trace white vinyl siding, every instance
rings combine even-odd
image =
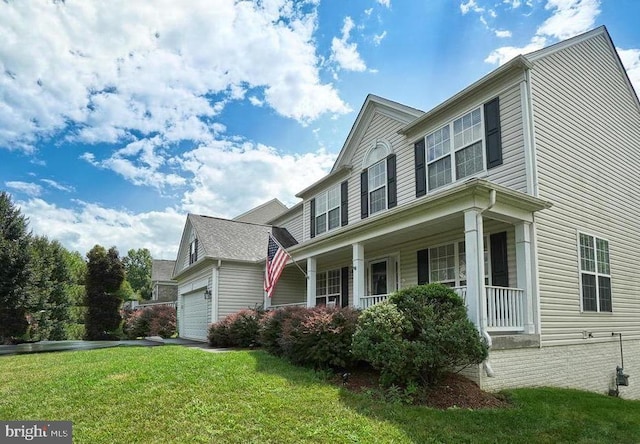
[[[583,342],[583,331],[593,332],[594,337],[604,337],[613,331],[620,332],[626,337],[640,337],[636,322],[640,315],[640,253],[640,208],[638,201],[640,158],[636,155],[640,150],[640,118],[635,99],[628,89],[622,69],[605,35],[598,35],[534,61],[532,80],[539,190],[539,197],[553,202],[553,207],[536,214],[536,221],[542,337],[544,346]],[[576,231],[587,233],[602,233],[609,242],[615,309],[613,313],[581,313],[579,253],[576,247]]]
[[[296,241],[301,242],[303,233],[303,209],[301,205],[298,210],[285,216],[276,219],[271,222],[271,225],[287,229],[288,232],[293,236]]]
[[[306,303],[306,279],[304,274],[294,265],[289,265],[291,266],[285,267],[276,285],[274,293],[270,301],[271,305],[297,303]]]
[[[264,265],[223,262],[219,272],[219,283],[218,292],[219,296],[218,307],[218,320],[230,314],[246,308],[262,305],[264,301],[263,279],[264,273]]]

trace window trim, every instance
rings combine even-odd
[[[442,189],[461,180],[467,179],[487,172],[486,139],[484,106],[479,104],[454,117],[442,125],[429,132],[423,137],[424,143],[425,174],[426,194],[436,190]],[[463,145],[457,148],[455,146],[454,122],[477,110],[480,112],[480,127],[479,131],[480,135],[479,139],[474,139],[471,143]],[[477,143],[480,143],[480,149],[482,157],[482,169],[470,175],[458,179],[456,168],[456,154],[461,151],[469,148]],[[449,127],[449,152],[433,159],[429,161],[427,138],[437,132],[442,131],[445,127]],[[434,164],[447,158],[450,158],[450,172],[451,180],[442,185],[431,188],[429,182],[429,168]]]
[[[577,230],[577,234],[576,238],[577,244],[577,257],[580,303],[580,312],[583,314],[600,314],[613,313],[613,298],[612,281],[611,264],[610,241],[606,238],[598,236],[587,231],[583,231]],[[596,301],[596,310],[586,310],[584,307],[584,295],[583,282],[582,277],[584,273],[595,277]],[[591,238],[594,251],[594,255],[595,271],[582,271],[582,252],[580,239],[581,235],[587,236]],[[607,249],[609,272],[608,274],[600,272],[598,268],[597,245],[597,240],[599,240],[607,242]],[[599,277],[609,278],[610,299],[611,311],[602,311],[600,305],[601,305]]]
[[[426,248],[429,250],[428,257],[428,283],[442,283],[443,281],[435,281],[431,279],[431,275],[433,268],[431,265],[431,261],[433,257],[433,250],[445,246],[453,244],[454,248],[454,273],[455,277],[452,282],[449,280],[443,282],[452,283],[454,288],[467,286],[466,280],[466,262],[465,265],[465,283],[463,286],[460,274],[460,244],[465,243],[465,252],[466,250],[466,242],[464,238],[459,238],[457,239],[441,243]],[[483,237],[483,252],[485,280],[485,285],[492,286],[491,260],[491,256],[490,233],[485,233]],[[484,256],[486,252],[486,257]]]
[[[367,168],[368,196],[369,215],[376,214],[388,209],[388,190],[387,157],[386,157],[371,165]],[[384,180],[382,181],[382,185],[372,190],[371,184],[372,176],[371,171],[373,167],[383,164],[382,168],[384,176]],[[372,195],[374,192],[384,190],[383,194],[384,198],[384,207],[374,212],[372,206],[373,202]]]
[[[317,236],[336,229],[342,227],[342,191],[341,184],[337,184],[328,188],[324,191],[316,195],[313,199],[315,199],[315,213],[313,222],[314,226],[314,235]],[[338,224],[334,227],[330,229],[329,222],[329,212],[338,209]],[[333,191],[337,193],[337,206],[329,207],[329,192]],[[321,213],[318,204],[319,198],[323,198],[326,203],[326,209]],[[318,226],[318,221],[321,217],[324,218],[325,228],[323,231],[319,231]]]
[[[324,305],[328,307],[330,302],[328,298],[335,298],[335,307],[341,307],[342,299],[342,276],[341,267],[336,269],[330,269],[319,272],[316,273],[316,289],[315,302],[316,306],[323,305],[318,303],[318,299],[324,299]],[[338,280],[338,293],[329,293],[329,289],[330,275],[332,272],[337,274]],[[321,278],[322,275],[324,275],[325,290],[325,294],[319,294],[319,289],[322,288],[318,286],[318,282]]]

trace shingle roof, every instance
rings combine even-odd
[[[151,279],[153,281],[171,281],[175,264],[175,261],[171,260],[155,260],[155,258],[152,262]]]
[[[287,206],[286,206],[276,198],[273,199],[258,206],[234,218],[235,221],[252,223],[257,224],[264,224],[273,219],[274,219],[288,210]]]
[[[204,251],[205,256],[220,259],[247,261],[259,261],[265,259],[268,242],[268,235],[273,231],[277,231],[276,237],[285,243],[290,244],[290,236],[285,229],[277,229],[268,225],[255,224],[199,215],[189,214],[188,218],[196,232],[199,241]],[[289,245],[282,244],[285,248]],[[280,231],[285,231],[286,235]]]

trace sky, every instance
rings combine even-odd
[[[304,1],[156,0],[150,2],[71,0],[6,0],[0,4],[0,190],[7,191],[29,221],[33,233],[59,240],[65,247],[84,254],[96,244],[117,247],[123,255],[131,248],[148,248],[156,259],[175,259],[187,213],[231,218],[275,197],[290,207],[299,200],[294,195],[329,172],[367,95],[371,93],[427,111],[518,54],[527,53],[605,24],[636,91],[640,91],[640,2],[633,0],[315,0]]]

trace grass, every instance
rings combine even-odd
[[[446,411],[381,403],[363,395],[353,394],[325,382],[315,372],[292,366],[261,351],[214,354],[184,347],[165,346],[148,348],[122,348],[1,357],[0,362],[0,420],[72,420],[75,443],[195,443],[199,442],[320,443],[383,442],[396,443],[460,442],[593,443],[607,442],[626,443],[640,442],[640,403],[572,390],[544,389],[524,389],[506,392],[514,406],[507,409],[476,411],[452,409]]]

